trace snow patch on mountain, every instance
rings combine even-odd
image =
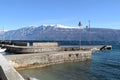
[[[78,27],[66,26],[65,25],[57,24],[54,24],[50,25],[41,25],[41,27],[48,27],[61,28],[80,28]]]
[[[119,34],[120,36],[120,30],[109,29],[99,28],[91,28],[90,31],[86,31],[88,30],[85,28],[81,29],[83,28],[77,27],[73,27],[61,25],[56,24],[58,25],[48,25],[34,26],[30,26],[15,30],[13,30],[5,32],[5,39],[8,40],[56,40],[60,41],[67,40],[65,41],[69,40],[73,41],[76,40],[74,41],[79,41],[80,39],[86,41],[88,40],[90,34],[90,39],[94,41],[98,41],[96,40],[101,41],[99,40],[104,41],[109,40],[113,41],[116,40],[120,40]],[[1,33],[0,38],[2,38],[2,34]],[[80,37],[81,35],[81,39]]]
[[[58,24],[53,26],[56,26],[54,27],[61,28],[78,28],[78,27],[66,26]]]

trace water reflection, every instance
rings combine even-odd
[[[34,77],[41,80],[90,80],[90,76],[89,72],[90,64],[91,61],[86,61],[84,62],[76,62],[72,63],[72,62],[60,64],[54,65],[48,67],[42,68],[30,69],[19,71],[22,75],[24,77]]]
[[[30,69],[18,71],[23,75],[21,76],[26,77],[34,77],[41,80],[120,80],[120,63],[119,65],[120,61],[120,50],[112,50],[110,51],[103,51],[97,52],[97,53],[92,55],[92,60],[80,62],[72,62],[60,64],[50,66],[42,68]]]

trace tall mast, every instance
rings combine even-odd
[[[78,26],[81,30],[82,25],[80,21],[79,21]],[[80,35],[79,46],[80,48],[81,44],[81,33],[78,35]]]
[[[90,26],[90,20],[88,20],[88,37],[89,37],[88,41],[90,45],[90,38],[91,40],[90,32],[90,28],[91,24]]]
[[[2,35],[2,41],[6,40],[5,39],[4,31],[4,27],[3,26]]]

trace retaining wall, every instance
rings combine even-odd
[[[2,54],[0,54],[0,80],[24,80],[22,76],[12,67],[14,66],[11,66],[7,60],[6,60]]]
[[[13,42],[12,44],[16,45],[17,46],[27,46],[31,45],[27,42]]]
[[[56,51],[60,51],[62,49],[59,47],[36,47],[30,46],[32,47],[27,47],[23,46],[25,47],[21,46],[23,47],[19,46],[7,46],[7,52],[11,52],[17,54],[22,54],[26,53],[24,54],[29,53],[29,54],[32,53],[38,53],[47,52]]]
[[[59,45],[59,43],[57,42],[34,42],[33,45],[35,47],[58,47]]]
[[[91,51],[63,51],[59,52],[54,52],[44,53],[32,54],[28,54],[12,55],[6,56],[7,60],[17,69],[27,68],[36,67],[42,67],[54,64],[62,63],[72,61],[83,61],[91,59]]]

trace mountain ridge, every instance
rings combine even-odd
[[[99,28],[89,28],[91,29],[84,28],[80,29],[79,27],[72,27],[60,25],[43,25],[39,26],[29,26],[15,30],[10,30],[5,32],[4,35],[6,40],[51,40],[66,41],[71,41],[69,40],[74,41],[74,40],[76,41],[82,40],[84,41],[89,40],[93,41],[91,40],[98,41],[117,41],[115,40],[119,41],[120,40],[119,36],[120,34],[120,30],[115,29]],[[0,32],[0,38],[2,41],[2,35]]]

